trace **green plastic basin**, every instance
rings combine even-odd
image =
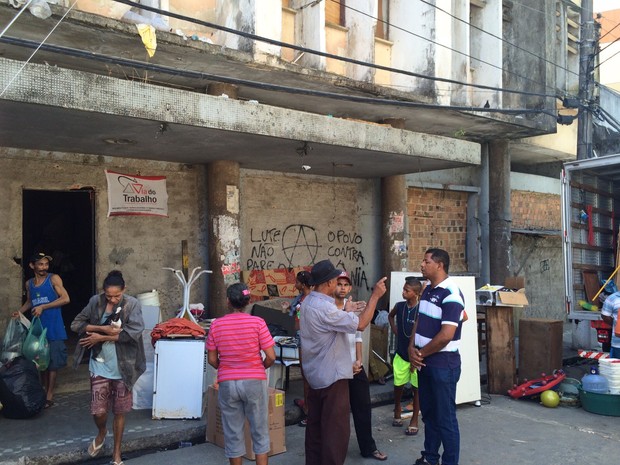
[[[579,387],[580,399],[583,409],[589,412],[602,415],[613,416],[620,416],[620,395],[608,394],[602,394],[584,391]]]

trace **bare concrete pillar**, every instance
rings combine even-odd
[[[382,275],[389,278],[392,271],[406,270],[408,261],[407,242],[407,194],[406,177],[402,175],[381,178],[382,217],[382,231],[381,235],[382,245]],[[385,295],[381,308],[389,308],[389,280],[388,278],[388,291]]]
[[[498,284],[503,285],[505,280],[510,274],[511,232],[510,187],[510,156],[508,151],[509,143],[505,140],[489,142],[489,252],[490,264],[489,268],[491,284]]]
[[[210,269],[214,272],[210,275],[210,283],[208,300],[209,304],[208,311],[211,318],[222,316],[226,313],[226,290],[229,285],[240,281],[240,247],[239,212],[239,190],[240,176],[238,163],[229,161],[215,161],[207,165],[207,189],[209,225],[208,248]]]
[[[389,308],[390,283],[389,279],[391,271],[398,271],[407,270],[408,263],[407,224],[407,193],[406,176],[402,175],[385,177],[381,179],[382,227],[381,239],[382,243],[382,276],[388,276],[387,286],[388,290],[380,303],[382,308]],[[388,124],[397,129],[404,129],[406,120],[397,118],[389,118],[381,121],[381,123]]]

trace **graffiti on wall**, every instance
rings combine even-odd
[[[250,241],[251,245],[250,254],[246,264],[248,270],[256,270],[280,268],[290,268],[301,263],[314,264],[319,249],[318,236],[315,228],[302,224],[292,224],[283,229],[277,228],[272,228],[260,230],[250,229]]]
[[[283,228],[250,229],[250,247],[246,265],[247,270],[265,270],[283,268],[290,268],[302,265],[312,265],[318,260],[326,257],[318,255],[321,249],[338,268],[345,269],[350,272],[353,285],[359,288],[370,289],[364,268],[368,265],[362,249],[363,238],[360,234],[340,229],[327,231],[324,235],[320,235],[315,227],[303,224],[292,224]]]

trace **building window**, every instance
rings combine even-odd
[[[388,40],[389,38],[388,32],[389,14],[389,0],[378,0],[377,24],[375,31],[375,37],[382,39]]]
[[[345,1],[341,0],[337,1],[327,0],[325,6],[325,13],[326,23],[330,23],[342,26],[346,25],[345,24]]]

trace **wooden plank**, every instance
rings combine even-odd
[[[519,348],[519,363],[518,374],[519,382],[523,382],[527,379],[534,379],[544,374],[550,374],[562,368],[562,348],[563,322],[560,320],[538,319],[520,319],[520,325]]]
[[[487,386],[489,394],[500,394],[505,395],[509,389],[514,387],[516,380],[516,368],[514,336],[513,307],[506,307],[489,306],[485,307],[486,317],[487,355]]]
[[[189,279],[189,259],[188,244],[187,240],[182,240],[181,244],[182,248],[182,272],[185,277],[186,281]]]
[[[598,265],[588,264],[581,264],[573,263],[572,267],[574,271],[575,270],[601,271],[608,276],[613,272],[614,268],[609,266]]]
[[[613,233],[612,229],[608,228],[598,227],[596,226],[592,228],[594,232],[598,232],[606,234],[611,234]],[[585,224],[576,222],[572,222],[570,226],[574,229],[578,229],[587,230],[588,226]]]
[[[570,184],[571,187],[588,192],[594,193],[603,197],[609,198],[620,202],[620,198],[616,197],[613,193],[593,187],[591,185],[579,183],[575,181],[571,181]]]
[[[573,249],[589,250],[593,251],[602,252],[607,252],[611,253],[613,249],[610,247],[595,246],[591,246],[586,244],[582,244],[574,243],[572,245]]]
[[[598,274],[596,271],[590,270],[583,270],[582,273],[583,280],[584,282],[585,292],[589,302],[594,302],[594,297],[600,288]]]

